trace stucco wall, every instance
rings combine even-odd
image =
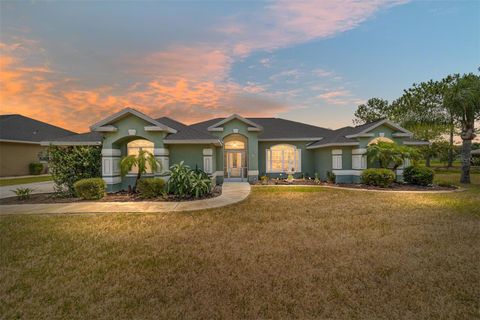
[[[203,165],[203,149],[207,148],[214,149],[213,145],[201,145],[191,144],[185,145],[179,144],[171,145],[165,145],[169,149],[170,157],[170,165],[176,164],[182,161],[193,169],[197,168],[204,170]],[[212,158],[215,159],[215,157]]]
[[[0,176],[12,176],[29,175],[29,164],[33,162],[38,162],[38,154],[47,148],[39,145],[19,143],[0,142]]]

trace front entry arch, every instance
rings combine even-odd
[[[242,181],[248,178],[247,147],[248,143],[248,139],[244,136],[240,134],[232,134],[224,138],[224,176],[227,181]]]

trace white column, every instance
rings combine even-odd
[[[212,174],[213,172],[213,149],[209,148],[205,148],[204,150],[203,148],[203,170],[208,174]]]

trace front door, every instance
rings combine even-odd
[[[230,178],[239,178],[241,179],[246,178],[245,173],[246,169],[245,152],[243,151],[226,151],[225,154],[225,177]]]

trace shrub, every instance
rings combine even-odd
[[[265,175],[260,177],[262,186],[263,185],[267,185],[268,184],[268,180],[269,180],[268,176]]]
[[[437,185],[441,187],[456,187],[455,185],[448,181],[442,180],[440,180],[436,182]]]
[[[29,164],[29,173],[32,175],[38,175],[42,173],[44,169],[44,165],[43,164],[38,162],[34,162]]]
[[[287,179],[287,181],[291,183],[292,181],[293,183],[294,178],[295,177],[291,174],[288,174]]]
[[[318,173],[315,172],[314,177],[315,175],[314,181],[316,184],[320,184],[321,182],[321,180],[319,178]]]
[[[140,179],[137,184],[137,190],[142,198],[153,198],[161,196],[163,194],[165,185],[165,181],[163,179],[159,178],[151,178],[147,179]]]
[[[167,192],[181,197],[201,197],[211,192],[212,188],[212,180],[203,172],[192,171],[183,161],[170,167],[171,175],[167,185]]]
[[[361,179],[364,184],[369,185],[381,187],[388,187],[394,182],[396,178],[395,174],[392,170],[386,169],[379,169],[374,168],[368,169],[362,171]]]
[[[90,178],[101,177],[101,146],[70,146],[66,147],[60,146],[49,146],[48,151],[49,167],[55,186],[55,191],[61,195],[68,196],[74,196],[75,194],[74,183],[82,179]]]
[[[11,190],[17,195],[17,199],[20,200],[26,200],[30,199],[31,192],[33,192],[33,189],[27,188],[18,188],[15,190]]]
[[[425,186],[432,184],[434,176],[434,171],[430,168],[419,166],[410,166],[404,169],[403,174],[404,181],[410,184]]]
[[[82,179],[74,183],[74,188],[77,195],[82,198],[86,200],[94,200],[103,198],[105,194],[106,190],[106,184],[102,178],[89,178],[87,179]]]
[[[336,176],[333,172],[327,171],[327,181],[331,183],[335,183],[336,181]]]

